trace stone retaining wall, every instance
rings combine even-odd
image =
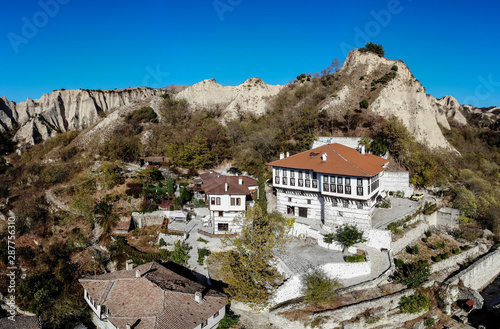
[[[371,300],[330,310],[315,313],[309,321],[316,321],[320,323],[316,328],[338,328],[343,326],[346,322],[359,317],[359,322],[349,323],[349,328],[357,329],[365,328],[380,327],[386,325],[400,324],[418,317],[422,314],[404,314],[399,312],[398,301],[404,296],[408,296],[415,293],[415,289],[408,289],[396,293]],[[306,328],[305,324],[298,321],[290,321],[279,315],[285,309],[279,309],[274,311],[270,312],[269,318],[271,323],[279,328]],[[376,323],[370,324],[366,323],[367,319],[361,315],[368,314],[373,317],[379,319]]]
[[[424,221],[423,221],[414,228],[406,232],[405,232],[404,236],[396,241],[392,242],[391,249],[394,254],[395,254],[402,250],[416,241],[425,231],[429,229],[430,225]],[[422,220],[424,215],[418,215],[416,220]]]
[[[380,178],[380,182],[381,190],[383,190],[387,193],[392,192],[397,192],[399,191],[403,193],[404,197],[410,197],[413,193],[413,189],[409,183],[409,172],[392,172],[384,171]]]

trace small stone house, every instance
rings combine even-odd
[[[79,280],[84,289],[84,298],[93,312],[93,321],[97,328],[104,329],[188,329],[217,328],[218,324],[225,314],[226,306],[226,295],[198,283],[190,270],[173,263],[168,263],[164,265],[154,262],[147,263],[134,268],[128,260],[127,269],[90,277],[84,277]]]

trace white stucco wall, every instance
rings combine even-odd
[[[413,189],[409,183],[409,172],[392,172],[384,171],[380,178],[380,189],[386,192],[386,193],[399,191],[403,192],[405,197],[410,197],[413,193]]]

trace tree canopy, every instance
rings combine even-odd
[[[293,222],[276,211],[271,213],[264,213],[260,207],[257,205],[246,212],[246,216],[237,220],[243,230],[236,238],[227,241],[235,247],[228,252],[222,263],[223,271],[226,275],[225,282],[229,285],[226,291],[231,297],[237,300],[251,302],[264,302],[270,295],[268,288],[279,275],[273,265],[275,259],[274,252],[285,247],[288,241],[288,233]]]

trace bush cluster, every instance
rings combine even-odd
[[[347,256],[345,257],[345,261],[349,263],[356,262],[364,262],[365,260],[365,255],[363,254],[356,254],[358,255],[353,255]]]
[[[406,297],[402,297],[399,303],[399,308],[402,313],[408,313],[415,314],[420,312],[429,310],[431,306],[431,302],[429,298],[425,295],[421,294],[415,295],[416,294]]]

